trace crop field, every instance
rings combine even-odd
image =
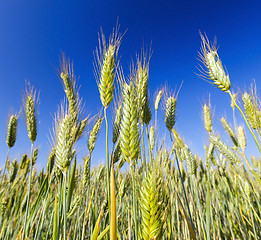
[[[76,76],[70,59],[64,55],[61,56],[59,72],[65,98],[55,115],[52,138],[52,145],[46,167],[41,171],[37,171],[35,165],[38,160],[38,149],[35,143],[39,126],[37,113],[38,91],[31,85],[26,86],[23,110],[20,114],[10,116],[6,132],[6,142],[8,149],[0,176],[0,239],[11,240],[18,239],[51,240],[86,240],[116,239],[143,240],[176,239],[261,239],[261,107],[255,84],[236,94],[233,90],[233,82],[221,60],[216,46],[209,41],[206,35],[201,35],[198,75],[218,89],[224,95],[230,96],[231,101],[226,103],[234,114],[230,123],[225,117],[220,118],[223,128],[222,137],[213,127],[213,109],[210,104],[205,103],[202,107],[203,122],[205,132],[199,133],[208,136],[208,144],[204,145],[205,155],[199,156],[192,152],[181,136],[182,129],[176,130],[175,125],[176,121],[183,121],[176,118],[176,110],[179,106],[178,91],[173,92],[163,88],[157,91],[155,99],[150,97],[149,84],[150,51],[143,50],[131,67],[130,73],[126,74],[122,69],[118,53],[123,37],[116,28],[108,39],[101,33],[94,61],[96,79],[103,111],[97,115],[94,124],[82,115],[84,105],[76,83]],[[21,159],[11,159],[9,153],[15,152],[18,124],[18,120],[22,115],[31,144],[31,155],[24,154]],[[105,146],[101,149],[106,157],[106,164],[95,167],[90,167],[95,157],[93,153],[98,137],[105,137]],[[86,156],[81,160],[77,154],[77,143],[80,138],[86,136]],[[250,139],[246,139],[246,131],[259,156],[245,154]],[[158,108],[163,108],[165,126],[158,126]],[[167,131],[166,139],[159,138],[159,128]],[[98,133],[104,124],[107,132],[103,135]],[[165,141],[171,142],[171,149],[167,148]],[[87,126],[92,130],[85,135]]]

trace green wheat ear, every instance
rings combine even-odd
[[[260,112],[258,115],[254,107],[253,100],[250,95],[246,92],[245,92],[242,97],[242,98],[244,105],[244,110],[248,120],[253,129],[257,129],[261,128],[260,119]]]
[[[0,204],[0,215],[2,219],[3,219],[6,212],[7,205],[7,201],[6,197],[2,197]]]
[[[65,91],[69,104],[70,113],[77,118],[78,112],[77,106],[77,102],[76,93],[74,88],[74,84],[70,78],[69,73],[66,73],[62,72],[60,76],[62,79],[65,87],[64,91]]]
[[[103,106],[106,110],[113,99],[114,85],[114,81],[116,73],[117,65],[117,55],[121,40],[121,36],[118,32],[118,28],[116,28],[111,37],[108,44],[106,44],[104,35],[102,32],[99,41],[99,49],[96,49],[96,60],[95,65],[96,79],[98,84],[98,88],[100,93],[100,98]]]
[[[232,163],[239,163],[240,161],[238,155],[230,148],[221,140],[217,137],[213,135],[210,135],[210,140],[214,145],[218,147],[219,151]]]
[[[118,162],[120,160],[122,152],[121,151],[121,146],[120,141],[118,141],[114,151],[113,154],[113,162],[114,164]]]
[[[206,146],[206,144],[204,147],[206,151],[206,159],[205,163],[207,168],[209,169],[211,167],[211,163],[212,161],[213,165],[216,165],[216,163],[214,155],[215,146],[214,145],[211,141],[209,145],[210,146]]]
[[[157,95],[155,101],[154,106],[156,111],[158,111],[159,104],[163,95],[163,90],[160,90]]]
[[[139,152],[139,139],[138,118],[137,105],[135,93],[134,89],[134,85],[131,81],[130,84],[125,83],[123,91],[124,98],[123,109],[120,133],[120,138],[121,150],[124,157],[130,164],[132,164],[137,160]]]
[[[149,67],[149,58],[147,61],[145,56],[143,56],[143,60],[138,60],[137,66],[136,81],[137,103],[138,107],[139,118],[141,122],[142,123],[146,123],[144,124],[148,125],[151,119],[151,111],[149,105],[148,81]]]
[[[237,130],[238,130],[238,139],[239,145],[241,148],[243,152],[244,152],[244,151],[246,147],[247,141],[246,143],[246,138],[244,128],[241,126],[239,126]]]
[[[155,131],[153,126],[151,126],[150,128],[149,139],[149,143],[152,151],[154,149],[155,143]]]
[[[55,156],[56,158],[55,153],[55,149],[53,149],[49,155],[47,165],[47,171],[50,175],[52,171],[55,163]]]
[[[196,171],[196,163],[195,159],[192,154],[189,148],[187,147],[189,146],[185,146],[185,149],[184,149],[187,162],[187,167],[188,173],[190,176],[195,175]]]
[[[177,101],[176,97],[172,96],[171,96],[167,98],[166,104],[165,117],[164,119],[167,129],[171,132],[175,124],[176,120],[176,101]]]
[[[116,143],[119,137],[120,132],[120,128],[122,117],[122,105],[120,104],[119,103],[116,109],[116,112],[115,117],[113,123],[113,136],[112,138],[113,144],[117,144]]]
[[[62,80],[63,83],[64,91],[68,100],[70,113],[76,121],[78,117],[81,100],[79,98],[79,92],[76,86],[76,77],[74,71],[73,64],[74,63],[70,61],[70,59],[66,57],[64,53],[61,54],[60,65],[60,76]]]
[[[104,107],[107,108],[111,102],[113,98],[114,85],[115,71],[115,50],[116,50],[115,46],[111,45],[110,44],[104,55],[103,65],[101,71],[100,82],[98,86],[99,88],[101,101]]]
[[[12,161],[11,163],[7,164],[7,168],[9,180],[10,184],[11,183],[15,180],[18,170],[18,165],[17,160]]]
[[[90,162],[91,158],[90,155],[86,155],[88,156],[83,159],[84,160],[83,169],[83,173],[82,178],[83,188],[86,189],[90,181]]]
[[[15,115],[11,115],[11,117],[10,117],[8,126],[6,142],[9,148],[12,148],[14,145],[16,140],[17,128],[17,116]]]
[[[210,106],[209,106],[206,104],[204,104],[203,108],[204,124],[205,128],[209,133],[212,132],[212,119],[211,115]]]
[[[235,93],[233,93],[231,99],[231,107],[234,111],[235,107],[235,104],[237,100],[237,94]]]
[[[217,86],[220,89],[225,92],[229,92],[231,85],[230,81],[229,76],[225,71],[223,67],[222,63],[217,52],[217,50],[215,46],[211,46],[207,37],[200,34],[201,36],[202,41],[201,46],[201,51],[200,57],[203,64],[206,68],[206,70],[201,71],[203,74],[203,78],[211,80],[213,84]]]
[[[34,90],[32,88],[27,94],[25,106],[26,127],[27,128],[28,136],[32,143],[36,140],[37,132],[36,118],[35,107],[36,100],[35,95],[36,94]]]
[[[27,155],[25,154],[23,154],[22,158],[19,165],[19,169],[24,169],[26,165],[27,159]]]
[[[32,159],[32,166],[34,166],[36,162],[38,155],[38,148],[35,148],[33,152]]]
[[[72,150],[74,143],[74,139],[72,135],[72,131],[73,123],[71,119],[70,115],[65,115],[65,116],[60,122],[57,132],[57,141],[55,149],[55,153],[56,157],[55,166],[59,169],[64,173],[66,173],[74,156],[75,152],[76,151]]]
[[[98,118],[95,123],[89,137],[88,144],[88,148],[91,155],[94,149],[95,145],[98,135],[99,131],[101,127],[102,121],[103,123],[103,119],[102,117],[98,117]]]
[[[223,116],[220,120],[226,132],[227,132],[235,146],[238,147],[238,141],[236,136],[233,130],[230,126],[227,121]]]
[[[140,189],[140,195],[139,202],[141,218],[140,233],[141,239],[147,240],[156,239],[162,239],[163,229],[163,219],[164,209],[165,209],[163,192],[164,186],[161,171],[157,165],[147,170],[143,178]]]

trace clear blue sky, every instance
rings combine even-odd
[[[155,90],[167,82],[169,87],[174,90],[183,80],[183,85],[178,98],[176,127],[191,148],[194,153],[203,153],[203,144],[208,142],[202,121],[202,106],[211,94],[211,103],[215,110],[215,119],[219,119],[222,115],[231,116],[229,97],[225,94],[197,77],[198,53],[200,46],[199,30],[206,33],[211,40],[217,35],[220,57],[227,68],[231,77],[232,87],[235,91],[239,89],[247,90],[252,80],[256,79],[257,87],[260,91],[261,67],[261,49],[260,45],[261,33],[261,1],[235,1],[225,0],[213,1],[209,0],[201,1],[171,1],[113,0],[109,1],[99,0],[94,1],[78,0],[74,1],[48,0],[26,0],[22,1],[14,0],[0,0],[0,79],[1,83],[0,92],[0,166],[4,163],[7,150],[5,142],[8,114],[19,111],[21,104],[21,97],[26,78],[40,93],[38,132],[36,144],[40,149],[38,167],[45,166],[47,154],[50,147],[48,138],[49,132],[53,125],[53,117],[61,100],[64,96],[62,85],[57,75],[57,70],[61,50],[74,60],[75,72],[79,76],[80,94],[85,102],[85,109],[87,114],[94,115],[101,109],[98,90],[93,72],[93,52],[98,43],[97,36],[101,26],[108,37],[118,18],[121,32],[126,32],[121,45],[119,55],[126,74],[128,74],[129,65],[143,45],[148,45],[152,42],[153,53],[150,68],[150,91],[153,98]],[[20,117],[17,142],[10,156],[19,160],[24,152],[29,154],[30,143],[26,134],[24,119]],[[105,130],[105,124],[102,129],[93,158],[93,165],[102,162],[105,155],[103,138]],[[83,155],[87,150],[87,135],[79,144],[79,156]],[[161,130],[164,134],[162,111],[160,117]],[[220,123],[215,120],[215,128],[220,129]]]

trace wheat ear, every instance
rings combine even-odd
[[[242,97],[242,98],[244,105],[244,110],[247,118],[250,124],[253,129],[260,129],[261,125],[260,127],[259,122],[256,117],[254,105],[251,96],[246,92],[245,92]]]
[[[206,70],[203,70],[203,77],[211,80],[213,84],[223,91],[228,92],[231,86],[229,76],[225,71],[216,49],[215,45],[211,46],[207,37],[201,34],[202,43],[201,46],[201,52],[200,57],[203,64],[206,68]]]
[[[14,145],[16,140],[17,128],[17,116],[15,115],[11,115],[11,118],[10,116],[8,125],[7,132],[6,142],[8,146],[8,150],[6,158],[6,160],[3,172],[2,174],[3,174],[1,179],[0,186],[2,185],[2,180],[3,182],[4,175],[6,168],[6,162],[8,161],[10,150]]]
[[[151,119],[151,113],[149,105],[148,86],[149,65],[149,61],[146,60],[145,56],[143,56],[143,60],[138,60],[137,66],[136,81],[137,103],[139,116],[139,118],[142,124],[144,123],[148,125]]]
[[[206,130],[210,133],[212,132],[212,119],[211,115],[210,106],[209,106],[206,104],[204,104],[203,108],[204,124]]]
[[[8,126],[6,142],[9,148],[12,148],[14,145],[16,140],[17,128],[17,116],[15,115],[11,115],[11,117],[10,117]]]
[[[227,121],[223,116],[220,120],[226,132],[227,132],[235,146],[238,147],[238,141],[235,135],[233,130],[229,124],[228,123]]]
[[[140,193],[139,203],[141,215],[141,219],[140,232],[141,238],[145,240],[158,239],[162,239],[163,229],[163,215],[164,211],[163,186],[163,180],[160,174],[159,170],[159,166],[155,166],[150,169],[146,171],[145,175],[141,184]]]
[[[119,105],[116,110],[116,113],[115,118],[113,122],[113,139],[112,137],[113,144],[117,144],[116,143],[119,137],[120,132],[120,128],[122,116],[122,105]]]
[[[137,106],[133,83],[132,82],[128,85],[126,82],[123,91],[124,98],[123,109],[123,115],[121,123],[120,134],[121,151],[125,159],[126,160],[132,165],[136,160],[138,156],[139,150],[139,138],[138,119]]]
[[[172,96],[169,96],[167,99],[166,104],[165,117],[164,119],[167,129],[171,132],[175,124],[176,120],[176,97]]]
[[[89,137],[88,144],[88,148],[91,155],[94,149],[95,145],[98,135],[99,131],[101,127],[102,121],[103,123],[103,118],[99,117],[98,118],[93,126],[92,130]]]
[[[78,117],[80,102],[78,91],[76,87],[76,78],[73,67],[73,64],[68,57],[67,59],[65,55],[63,52],[61,58],[60,63],[60,76],[63,82],[64,90],[69,103],[69,107],[70,113],[73,117],[75,119],[79,118]]]
[[[27,96],[26,101],[25,109],[26,123],[27,130],[29,139],[31,140],[31,144],[32,143],[36,140],[37,132],[36,120],[35,107],[35,94],[32,92],[31,94]]]
[[[217,137],[213,135],[210,135],[210,140],[214,145],[218,147],[219,151],[232,163],[238,163],[240,162],[237,154],[232,151],[224,142]]]

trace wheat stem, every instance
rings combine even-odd
[[[201,205],[199,198],[198,191],[198,187],[195,180],[195,176],[191,176],[191,185],[192,183],[195,191],[195,192],[197,203],[197,204],[199,208],[200,214],[201,212],[200,216],[200,220],[202,231],[204,235],[204,239],[206,239],[206,235],[204,227],[203,219],[201,218],[203,218],[201,214],[203,213]]]
[[[152,153],[151,146],[149,134],[148,129],[148,125],[146,125],[146,130],[148,141],[149,147],[149,151],[150,161],[151,163],[153,158]]]
[[[38,224],[34,239],[36,240],[37,238],[39,228],[40,228],[39,235],[39,240],[40,240],[41,233],[42,231],[43,223],[45,218],[45,214],[46,214],[44,210],[44,207],[41,213],[41,217],[40,218],[42,219],[40,223],[39,221],[39,224]],[[49,190],[50,190],[51,183],[53,178],[53,173],[55,172],[52,172],[50,178],[51,179],[49,184],[48,185],[46,192],[46,194],[44,198],[42,206],[43,204],[46,208],[46,205],[48,205],[49,201],[46,201],[48,196],[48,194],[50,194]],[[49,172],[48,175],[47,174],[46,179],[49,175]]]
[[[107,191],[108,198],[109,214],[109,220],[110,218],[111,211],[110,206],[110,165],[109,158],[108,141],[108,122],[106,112],[106,108],[104,108],[104,115],[106,126],[106,152],[107,168],[107,189],[108,193]]]
[[[64,239],[66,239],[66,229],[67,219],[66,208],[67,210],[66,205],[66,182],[67,176],[66,178],[67,173],[64,173],[63,176],[63,201],[62,199],[63,203],[63,208],[64,222],[63,231]]]
[[[138,231],[137,214],[137,206],[136,191],[136,187],[134,175],[135,169],[135,164],[134,164],[131,166],[130,167],[132,182],[133,199],[133,209],[134,217],[133,215],[134,220],[135,232],[134,230],[135,234],[135,238],[133,239],[138,240]]]
[[[31,143],[31,153],[30,170],[29,181],[28,194],[26,206],[26,211],[24,219],[24,225],[22,237],[22,240],[24,240],[25,236],[27,238],[26,228],[27,218],[29,207],[30,195],[31,181],[33,160],[33,151],[34,143]]]
[[[141,136],[142,142],[143,156],[143,164],[145,167],[146,163],[146,157],[145,150],[144,135],[144,125],[145,124],[141,123]]]
[[[111,203],[110,210],[111,210],[110,223],[110,240],[116,240],[117,238],[117,221],[116,204],[116,198],[115,187],[114,170],[113,162],[112,160],[111,173],[111,179],[110,183],[111,189],[110,188],[111,194],[111,200],[110,198]]]
[[[158,140],[157,142],[158,138],[157,140],[158,136],[157,123],[157,110],[155,110],[155,156],[154,156],[156,159],[156,155],[158,151]]]
[[[187,197],[183,181],[182,182],[182,177],[179,165],[179,162],[177,157],[176,150],[174,150],[174,154],[176,161],[179,173],[179,176],[181,181],[182,187],[184,194],[185,199],[188,211],[191,224],[194,234],[195,233],[195,229],[192,219],[191,212],[189,206]]]

